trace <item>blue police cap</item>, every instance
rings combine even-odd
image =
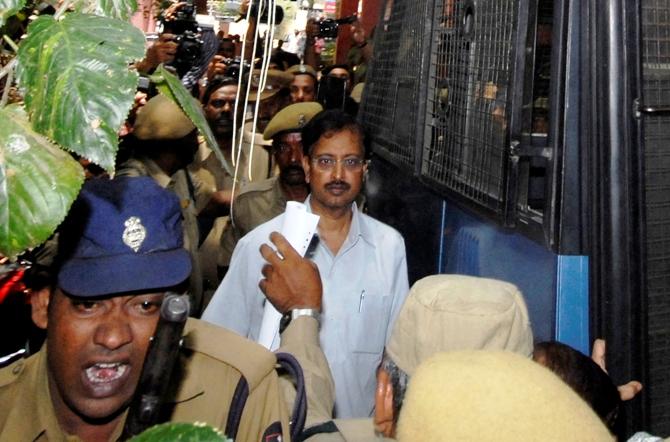
[[[84,185],[60,231],[58,286],[67,293],[81,297],[95,297],[134,291],[141,291],[175,286],[185,280],[191,273],[191,261],[189,253],[183,247],[183,235],[179,200],[174,194],[162,188],[151,177],[121,177],[112,180],[104,179],[91,180]]]

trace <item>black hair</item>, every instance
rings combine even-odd
[[[368,159],[370,155],[370,150],[368,146],[368,141],[363,128],[356,120],[353,116],[339,109],[323,110],[312,118],[302,130],[303,154],[309,157],[313,148],[322,136],[328,138],[334,134],[346,130],[348,130],[359,135],[362,141],[364,153],[364,158]]]
[[[537,343],[534,348],[533,359],[549,369],[557,375],[577,393],[595,411],[610,430],[614,428],[621,400],[618,390],[607,373],[590,358],[578,351],[564,344],[554,341]]]
[[[393,422],[397,424],[409,381],[409,377],[403,370],[399,368],[386,352],[384,352],[379,368],[387,373],[393,390],[393,402],[392,406],[393,410]]]
[[[328,76],[331,72],[333,70],[339,68],[346,70],[349,76],[349,80],[351,80],[353,76],[352,75],[351,69],[349,65],[347,64],[335,64],[326,67],[322,69],[322,75],[324,76]]]
[[[238,80],[231,77],[222,77],[214,79],[211,83],[209,83],[203,95],[202,100],[202,104],[206,106],[210,99],[211,95],[219,89],[225,86],[233,85],[238,86]]]

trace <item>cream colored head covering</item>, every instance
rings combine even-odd
[[[364,90],[365,84],[366,83],[357,83],[353,88],[350,94],[350,96],[356,103],[360,103],[362,99],[362,95]]]
[[[492,351],[465,351],[440,353],[425,361],[416,371],[410,382],[398,423],[397,440],[403,442],[415,442],[448,440],[461,441],[495,442],[518,441],[610,441],[614,440],[599,418],[581,398],[549,370],[522,356],[510,352]]]
[[[532,355],[533,339],[526,305],[520,291],[513,284],[491,279],[461,275],[433,275],[417,281],[413,286],[396,320],[386,351],[399,368],[410,376],[421,362],[436,353],[446,351],[484,349],[512,351],[527,356]]]

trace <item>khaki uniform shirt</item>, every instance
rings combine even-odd
[[[236,441],[262,441],[267,427],[281,425],[284,440],[289,441],[286,405],[279,391],[279,380],[275,370],[275,356],[267,350],[222,328],[190,318],[186,325],[181,365],[175,369],[174,375],[180,377],[173,382],[177,386],[170,400],[174,405],[169,421],[178,422],[203,422],[223,430],[227,421],[230,404],[239,380],[243,376],[248,383],[249,393],[241,418]],[[60,428],[52,405],[47,378],[47,350],[45,345],[38,353],[27,359],[18,361],[0,370],[0,441],[47,441],[51,442],[78,441],[76,437],[65,435]],[[120,436],[122,429],[121,423],[113,436],[113,441]]]
[[[244,181],[251,182],[263,180],[275,175],[272,163],[272,157],[266,148],[272,145],[272,140],[264,140],[262,132],[257,131],[253,132],[253,121],[248,121],[244,126],[242,132],[243,141],[242,146],[243,153],[247,159],[248,162],[244,171]]]
[[[287,200],[281,188],[278,177],[273,177],[257,183],[251,183],[244,187],[241,192],[234,200],[231,213],[232,218],[222,236],[221,241],[221,246],[218,261],[219,266],[225,267],[229,266],[232,253],[239,239],[255,228],[285,211]]]
[[[176,194],[179,199],[183,218],[184,242],[184,248],[190,252],[192,260],[192,270],[190,278],[189,294],[191,301],[192,315],[198,317],[204,307],[203,302],[203,283],[202,268],[198,251],[199,241],[199,230],[197,218],[198,213],[195,203],[198,194],[202,192],[202,187],[198,182],[193,180],[185,169],[181,169],[170,177],[151,159],[144,157],[132,158],[122,164],[115,176],[127,176],[131,177],[144,176],[150,176],[162,187],[170,190]]]

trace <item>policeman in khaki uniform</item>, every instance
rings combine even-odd
[[[169,189],[179,198],[183,219],[184,246],[191,253],[193,270],[191,274],[189,291],[191,298],[193,313],[198,314],[202,308],[203,280],[198,250],[200,235],[197,218],[196,199],[203,193],[199,184],[185,168],[193,161],[198,145],[196,128],[176,103],[162,95],[156,95],[139,111],[132,135],[135,142],[134,151],[131,158],[118,168],[116,176],[120,177],[127,176],[133,177],[148,176],[154,179],[161,187]]]
[[[316,101],[317,83],[317,74],[313,67],[304,64],[300,64],[289,67],[286,72],[293,75],[293,79],[290,85],[290,97],[292,103]]]
[[[272,140],[271,150],[279,170],[279,175],[257,183],[249,183],[235,199],[232,207],[231,220],[221,239],[221,248],[218,262],[220,267],[227,268],[237,241],[257,226],[284,212],[287,200],[303,202],[309,193],[302,164],[302,152],[301,129],[311,118],[322,110],[322,106],[314,101],[290,105],[278,112],[267,126],[263,134],[264,140]]]
[[[410,378],[421,363],[436,353],[467,349],[506,350],[530,357],[533,347],[533,338],[526,305],[520,291],[512,284],[497,280],[459,275],[433,275],[417,281],[412,287],[396,320],[380,366],[377,372],[377,382],[374,417],[366,419],[341,419],[329,420],[329,416],[321,416],[323,423],[306,428],[304,435],[308,441],[323,442],[358,442],[382,440],[394,440],[403,397]],[[319,403],[319,409],[328,409],[331,404]],[[309,399],[318,402],[327,395]]]
[[[261,70],[256,69],[246,78],[250,83],[249,105],[246,110],[245,121],[242,130],[242,154],[248,159],[247,170],[239,170],[238,175],[244,177],[243,181],[252,182],[266,179],[274,174],[273,167],[270,154],[264,149],[271,144],[263,136],[265,129],[274,116],[289,103],[289,86],[292,79],[291,75],[283,71],[272,69],[267,70],[267,75],[264,82],[261,75]],[[258,112],[254,121],[254,113],[257,107]]]
[[[163,295],[167,290],[180,291],[191,270],[191,259],[182,246],[180,205],[177,198],[146,177],[93,180],[85,184],[62,228],[54,285],[32,295],[32,315],[34,322],[47,331],[46,343],[38,353],[0,370],[0,441],[115,441],[121,434],[129,403],[135,391],[149,343],[157,322]],[[226,330],[194,319],[188,319],[180,359],[173,373],[170,393],[161,414],[168,421],[203,422],[219,428],[240,441],[289,441],[287,405],[279,389],[280,380],[275,370],[276,357],[269,351]],[[319,312],[321,288],[316,268],[308,261],[300,258],[279,234],[272,238],[283,260],[266,245],[262,254],[269,262],[260,285],[280,311],[291,312],[296,306]],[[316,344],[318,324],[315,319],[298,311],[282,336],[286,349],[294,348],[296,356],[311,355],[316,363],[308,366],[322,369],[325,362]],[[227,427],[232,419],[229,415],[231,403],[241,387],[246,387],[248,397],[240,413],[238,425]]]

